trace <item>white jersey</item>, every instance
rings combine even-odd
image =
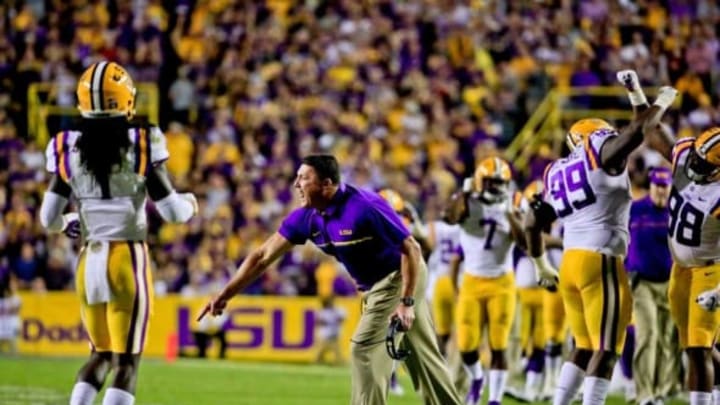
[[[597,131],[579,145],[565,158],[559,159],[549,165],[544,174],[544,198],[554,209],[564,229],[563,242],[563,249],[582,249],[615,256],[624,256],[627,251],[629,235],[628,225],[631,202],[630,183],[626,170],[615,176],[608,175],[600,166],[600,151],[604,142],[612,136],[610,132]]]
[[[137,241],[146,240],[147,224],[145,209],[146,199],[145,177],[154,165],[166,160],[169,156],[164,135],[157,127],[150,127],[149,132],[144,129],[131,127],[127,132],[131,142],[122,165],[115,168],[109,179],[109,196],[103,197],[101,188],[92,174],[86,171],[80,162],[80,152],[75,146],[81,136],[102,136],[102,134],[94,134],[84,135],[77,131],[63,131],[49,142],[46,151],[46,168],[49,172],[57,174],[70,185],[79,205],[79,214],[83,232],[87,240],[100,241],[126,240]]]
[[[673,169],[673,185],[668,202],[668,206],[670,214],[670,222],[668,230],[670,249],[675,263],[683,267],[698,267],[711,265],[720,262],[720,183],[698,184],[691,181],[687,176],[685,166],[694,138],[684,138],[677,141],[672,153]]]
[[[316,314],[318,325],[318,334],[321,339],[336,339],[340,333],[342,324],[346,316],[344,309],[337,307],[333,307],[329,308],[321,308]]]
[[[459,241],[461,229],[459,225],[452,225],[442,221],[433,221],[432,226],[434,234],[434,247],[428,259],[428,265],[429,271],[426,296],[430,299],[433,293],[435,282],[441,277],[449,274],[451,256],[455,254],[459,246]]]
[[[467,216],[460,224],[462,229],[460,233],[460,243],[464,256],[463,271],[479,277],[492,278],[499,277],[512,270],[511,257],[513,242],[508,214],[511,209],[512,202],[510,198],[497,203],[487,203],[471,195],[467,200]]]

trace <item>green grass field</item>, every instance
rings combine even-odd
[[[348,367],[339,367],[257,363],[244,363],[228,361],[181,359],[173,363],[168,363],[158,360],[145,360],[141,365],[139,386],[136,401],[137,405],[252,404],[272,405],[337,404],[348,404],[350,390],[349,371]],[[82,358],[0,357],[0,404],[7,405],[31,404],[35,405],[66,404],[76,371],[82,364]],[[412,392],[409,379],[402,375],[401,380],[407,394],[401,397],[390,396],[389,405],[422,404],[420,398]],[[624,404],[623,400],[611,398],[607,404]],[[504,404],[518,403],[506,398]],[[101,404],[101,394],[95,402]]]

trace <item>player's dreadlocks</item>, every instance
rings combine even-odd
[[[123,159],[130,145],[130,140],[128,136],[128,129],[130,125],[125,116],[117,117],[91,118],[81,118],[79,125],[79,129],[82,135],[77,141],[76,146],[80,152],[81,163],[93,176],[101,189],[103,198],[110,198],[109,179],[114,167],[123,163]]]

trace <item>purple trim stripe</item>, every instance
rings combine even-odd
[[[68,180],[71,178],[70,159],[70,155],[68,145],[69,133],[70,132],[66,131],[64,133],[62,149],[62,153],[64,154],[64,166],[66,175]]]
[[[150,297],[148,291],[148,276],[149,272],[148,270],[149,256],[147,246],[144,242],[142,245],[144,259],[143,272],[144,285],[145,307],[143,324],[140,345],[137,352],[142,353],[144,348],[147,328],[149,320]]]
[[[60,163],[60,156],[58,152],[58,147],[57,142],[58,144],[58,139],[62,137],[62,135],[61,134],[57,134],[52,140],[53,144],[53,150],[55,161],[55,173],[59,175],[60,171],[58,166]]]
[[[134,242],[127,242],[128,246],[130,250],[132,263],[133,273],[135,284],[135,294],[132,315],[130,321],[130,326],[127,338],[126,345],[126,354],[133,354],[133,346],[135,331],[136,319],[138,315],[139,297],[137,271],[137,262],[138,258],[135,257]]]
[[[602,298],[603,302],[602,303],[601,324],[600,333],[600,351],[605,347],[605,332],[607,319],[608,295],[608,287],[606,281],[605,274],[607,270],[607,256],[604,254],[601,255],[602,260],[601,267],[601,278],[603,291]]]
[[[611,346],[607,350],[619,354],[616,350],[617,342],[620,311],[620,296],[617,264],[619,259],[615,257],[611,257],[611,276],[612,286],[614,293],[614,309],[611,321]]]
[[[135,157],[135,162],[134,171],[135,173],[139,173],[140,167],[141,153],[140,142],[140,132],[138,128],[134,128],[134,135],[135,143],[134,141]]]

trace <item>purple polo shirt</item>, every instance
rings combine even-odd
[[[637,272],[642,279],[657,282],[666,282],[669,278],[672,260],[668,244],[667,232],[669,220],[669,208],[658,208],[652,202],[649,195],[642,199],[634,201],[631,206],[629,223],[630,235],[630,242],[625,266],[628,272]]]
[[[347,184],[341,183],[328,208],[322,213],[312,208],[301,207],[291,212],[281,225],[278,232],[290,242],[297,245],[304,244],[307,240],[311,241],[327,254],[333,256],[344,265],[361,290],[366,290],[390,273],[400,269],[401,255],[401,244],[410,234],[398,216],[385,200],[376,193],[363,190]]]

